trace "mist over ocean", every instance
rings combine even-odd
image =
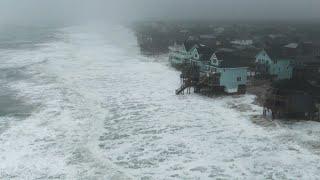
[[[261,114],[262,108],[253,104],[254,96],[250,95],[210,98],[194,94],[186,96],[175,96],[174,91],[179,85],[179,72],[168,66],[167,56],[151,58],[140,55],[135,35],[130,28],[118,25],[101,25],[97,26],[68,26],[62,27],[10,26],[2,27],[0,31],[0,179],[209,179],[213,178],[232,179],[296,179],[313,179],[320,178],[319,124],[311,122],[285,124],[280,122],[270,126],[262,126],[252,123],[251,116]]]

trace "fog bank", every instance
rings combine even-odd
[[[227,19],[231,20],[235,19],[272,20],[301,20],[316,19],[320,18],[320,1],[316,0],[269,0],[267,1],[257,0],[168,0],[92,0],[0,0],[0,23],[16,23],[39,22],[68,22],[72,21],[76,22],[91,21],[97,20],[101,21],[125,21],[148,20],[156,19],[161,20],[170,20],[209,19],[216,20]]]

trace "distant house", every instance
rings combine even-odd
[[[213,34],[202,34],[204,35],[200,35],[199,38],[202,39],[216,39],[216,36]]]
[[[189,33],[189,30],[183,29],[179,31],[180,33],[187,34]]]
[[[295,58],[294,64],[293,77],[296,79],[301,79],[306,80],[312,84],[320,86],[320,57],[308,56],[299,56]]]
[[[290,57],[295,57],[300,54],[301,54],[301,49],[302,49],[298,43],[290,43],[288,44],[284,46],[283,45],[282,52],[283,56]]]
[[[214,47],[218,46],[220,42],[214,34],[203,34],[199,36],[199,42],[202,44],[204,44],[210,47]]]
[[[262,50],[257,54],[255,64],[256,62],[256,73],[262,75],[266,76],[270,76],[277,80],[287,79],[291,79],[292,78],[293,66],[293,59],[283,56],[282,55],[278,50]]]
[[[253,45],[253,40],[234,40],[230,42],[232,45],[241,46],[249,46]]]
[[[284,46],[286,48],[294,49],[298,48],[299,44],[297,43],[290,43]]]
[[[222,34],[225,30],[225,28],[221,27],[217,27],[219,28],[215,28],[214,31],[216,34]]]
[[[316,57],[319,57],[320,59],[320,44],[315,44],[317,45],[313,45],[312,50],[312,55]]]
[[[267,36],[272,39],[281,38],[286,37],[284,35],[280,34],[271,34]]]

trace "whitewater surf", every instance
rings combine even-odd
[[[32,36],[3,42],[0,47],[0,92],[7,92],[0,105],[4,107],[11,107],[2,112],[0,118],[0,179],[210,179],[214,178],[231,179],[306,179],[319,178],[320,170],[319,143],[320,127],[317,123],[311,122],[284,124],[269,128],[252,123],[252,116],[261,114],[262,108],[252,104],[255,97],[251,95],[210,98],[197,95],[176,96],[174,90],[179,84],[179,73],[167,65],[166,58],[150,58],[140,55],[139,48],[133,31],[123,26],[112,25],[96,27],[92,26],[79,26],[59,28],[32,29],[26,28],[19,32]],[[34,31],[42,32],[30,35]]]

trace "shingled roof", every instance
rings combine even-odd
[[[196,45],[198,45],[198,42],[194,40],[186,40],[184,43],[184,45],[186,49],[186,51],[190,51],[191,49],[192,48]]]
[[[274,48],[265,49],[266,52],[269,57],[273,60],[278,59],[276,58],[281,58],[283,57],[281,48],[279,47],[280,48],[272,47]]]
[[[290,43],[284,46],[286,48],[291,48],[295,49],[298,48],[299,44],[297,43]]]
[[[300,62],[306,64],[320,64],[320,59],[318,57],[310,56],[299,56],[295,58],[296,63],[297,62]]]
[[[219,61],[220,60],[221,60],[220,67],[228,68],[245,67],[246,67],[247,60],[233,52],[230,52],[220,51],[215,53]]]
[[[271,44],[267,47],[269,48],[264,49],[267,53],[269,57],[273,60],[286,59],[291,59],[296,57],[300,54],[301,54],[298,49],[299,45],[298,43],[290,43],[285,45],[281,44]]]
[[[320,88],[315,86],[314,86],[307,81],[303,80],[299,80],[295,79],[294,80],[290,79],[292,80],[283,80],[277,81],[272,84],[272,87],[283,91],[294,92],[304,92],[309,93],[316,96],[320,96]]]
[[[201,44],[199,44],[197,50],[200,56],[200,60],[205,61],[209,61],[213,54],[214,54],[214,50],[211,48],[205,45]]]

